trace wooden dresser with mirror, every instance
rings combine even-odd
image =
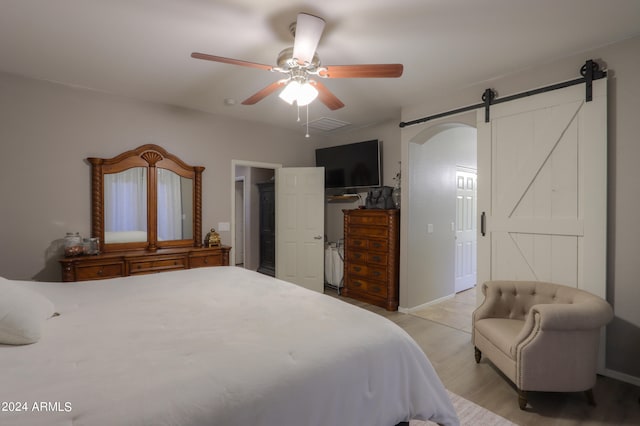
[[[91,166],[91,221],[91,235],[100,241],[100,254],[69,257],[60,260],[62,268],[62,280],[66,282],[92,280],[202,267],[229,265],[229,246],[203,247],[202,232],[202,174],[204,167],[190,166],[157,145],[147,144],[109,159],[91,157],[87,159]]]

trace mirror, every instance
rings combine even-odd
[[[104,242],[108,244],[114,243],[145,242],[147,238],[147,168],[136,167],[117,173],[104,174]]]
[[[201,247],[201,175],[204,167],[189,166],[159,146],[148,144],[109,159],[91,157],[87,159],[92,167],[92,236],[100,239],[101,252],[132,250],[145,250],[154,251],[160,248],[183,247]]]
[[[157,193],[158,241],[164,241],[188,239],[193,239],[193,228],[192,224],[193,210],[193,180],[188,178],[183,177],[172,171],[167,169],[157,168]]]

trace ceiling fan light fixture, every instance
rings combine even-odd
[[[291,105],[296,102],[298,106],[304,106],[310,104],[318,95],[318,90],[308,82],[301,83],[295,80],[291,80],[281,92],[278,96],[286,102]]]
[[[279,95],[280,98],[289,104],[292,105],[294,101],[296,101],[299,90],[301,85],[298,81],[292,80],[284,88]]]

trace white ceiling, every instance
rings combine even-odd
[[[351,123],[351,127],[359,127],[399,117],[400,107],[425,103],[431,97],[490,80],[533,66],[635,36],[640,35],[640,0],[328,0],[316,1],[258,0],[1,0],[0,5],[0,70],[22,75],[139,99],[180,106],[298,129],[296,108],[286,104],[273,94],[254,106],[242,106],[240,102],[282,76],[267,71],[193,59],[189,55],[195,51],[271,65],[275,65],[277,54],[294,41],[287,28],[300,11],[323,17],[328,22],[317,50],[323,65],[336,65],[376,63],[404,63],[404,75],[398,79],[331,79],[322,81],[347,106],[333,112],[317,101],[310,106],[310,121],[324,117]],[[225,98],[236,100],[235,106],[225,106]]]

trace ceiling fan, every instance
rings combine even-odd
[[[291,105],[295,101],[299,107],[307,105],[317,97],[331,110],[336,110],[341,108],[345,105],[319,81],[310,77],[329,78],[396,78],[401,76],[403,72],[403,64],[397,64],[330,65],[322,67],[316,49],[325,26],[325,22],[322,18],[304,13],[299,13],[296,22],[291,24],[289,29],[294,36],[294,46],[285,49],[278,55],[277,66],[273,66],[252,62],[195,52],[190,55],[194,58],[254,68],[283,73],[287,76],[265,87],[242,102],[243,105],[253,105],[260,101],[280,88],[284,87],[279,96]]]

